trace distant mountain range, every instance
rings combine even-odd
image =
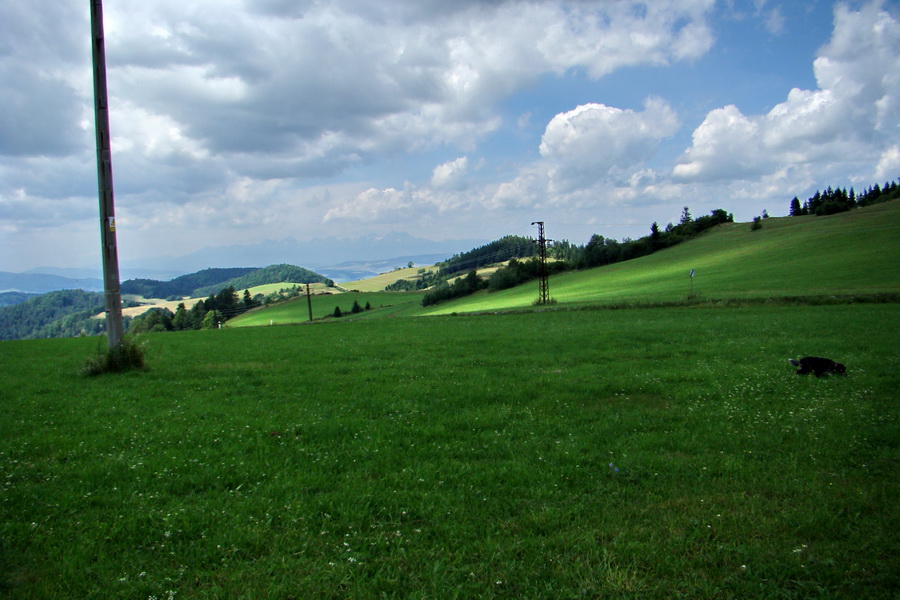
[[[353,271],[353,265],[360,266],[359,271],[371,275],[382,272],[370,268],[375,265],[391,264],[389,268],[401,265],[405,266],[409,261],[424,264],[424,259],[441,260],[484,243],[482,239],[434,241],[418,238],[405,233],[392,233],[384,236],[369,236],[351,239],[323,238],[304,240],[289,238],[282,240],[268,240],[254,244],[225,246],[207,249],[179,257],[167,257],[155,256],[123,263],[123,270],[137,268],[176,271],[183,273],[195,272],[207,268],[220,268],[240,266],[258,266],[282,263],[303,266],[336,280],[351,280],[357,277],[341,277],[342,272]],[[336,275],[330,274],[331,269],[337,271]]]
[[[39,294],[66,289],[81,289],[87,291],[103,291],[103,281],[99,278],[75,278],[43,273],[20,273],[0,272],[0,292],[19,292]]]
[[[205,269],[257,266],[285,263],[302,266],[340,283],[370,277],[412,262],[416,264],[432,264],[482,244],[485,240],[449,240],[438,242],[419,238],[403,233],[393,233],[383,236],[370,236],[352,239],[333,238],[268,240],[256,244],[215,247],[177,257],[156,256],[121,262],[120,267],[120,280],[153,279],[163,281]],[[81,289],[87,291],[103,291],[102,272],[100,268],[73,268],[43,267],[23,273],[0,272],[0,292],[20,292],[38,294],[67,289]]]

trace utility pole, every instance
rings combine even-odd
[[[543,305],[550,303],[549,293],[548,272],[546,260],[546,245],[547,241],[544,236],[544,222],[532,222],[532,225],[537,225],[539,234],[538,244],[539,244],[540,267],[539,284],[539,297],[535,304]]]
[[[108,346],[110,349],[121,345],[124,335],[117,250],[110,140],[105,48],[103,23],[102,0],[90,0],[91,18],[95,121],[102,253]]]
[[[312,308],[310,288],[310,284],[308,282],[306,285],[306,293],[308,302],[309,318],[309,322],[313,321],[313,313]]]

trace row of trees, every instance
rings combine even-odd
[[[401,279],[385,287],[386,291],[412,291],[432,288],[432,292],[437,292],[438,296],[456,297],[456,292],[462,288],[458,284],[454,290],[446,290],[443,284],[463,273],[489,265],[510,260],[535,256],[538,250],[536,240],[528,237],[508,235],[487,244],[456,255],[445,261],[437,263],[435,272],[422,270],[415,280]]]
[[[217,285],[223,287],[227,286],[228,281],[248,274],[258,270],[257,268],[211,268],[180,276],[168,281],[161,281],[150,279],[132,279],[123,282],[121,286],[122,294],[138,295],[147,298],[164,298],[173,300],[185,297],[201,297],[211,292],[195,293],[196,289]]]
[[[123,282],[121,288],[123,294],[141,295],[145,298],[164,298],[172,300],[185,297],[202,297],[212,294],[218,294],[223,288],[245,289],[267,284],[280,282],[321,283],[331,286],[335,285],[331,279],[307,269],[287,264],[277,264],[262,268],[212,268],[181,276],[168,281],[160,281],[148,279],[134,279]]]
[[[248,290],[244,290],[243,297],[239,299],[234,288],[229,286],[216,294],[212,294],[205,300],[197,301],[192,308],[187,309],[184,303],[179,303],[174,313],[165,308],[156,307],[131,320],[128,329],[129,333],[140,333],[164,331],[174,331],[218,328],[224,321],[243,313],[261,304],[261,297],[252,298]]]
[[[321,283],[333,288],[334,282],[330,279],[313,271],[300,267],[288,264],[277,264],[252,271],[242,276],[231,279],[222,284],[196,289],[193,297],[202,297],[212,293],[217,293],[223,286],[229,286],[238,289],[245,289],[273,283],[286,282],[293,282],[305,284]]]
[[[845,188],[833,189],[830,185],[824,192],[818,191],[801,204],[799,198],[795,196],[790,202],[789,211],[789,216],[820,215],[829,215],[848,211],[858,207],[864,207],[900,198],[900,186],[897,181],[885,182],[883,187],[876,184],[857,194],[852,186],[849,191]]]
[[[435,286],[424,295],[422,301],[422,306],[429,306],[441,302],[471,294],[487,286],[487,283],[477,276],[477,272],[473,268],[465,277],[460,277],[450,284],[446,281],[442,281]]]
[[[349,313],[350,314],[357,314],[362,312],[371,310],[371,306],[369,302],[367,302],[364,308],[363,308],[356,299],[354,302]],[[338,318],[343,317],[346,313],[341,310],[339,306],[336,306],[332,314],[333,317]]]

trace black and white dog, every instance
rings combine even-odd
[[[798,375],[804,375],[813,372],[817,378],[824,374],[846,374],[846,369],[845,365],[826,358],[809,356],[799,359],[789,359],[790,364],[796,367],[800,367],[796,371]]]

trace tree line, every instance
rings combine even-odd
[[[189,310],[183,302],[178,304],[175,313],[164,307],[155,307],[132,319],[128,327],[128,332],[134,334],[152,332],[215,329],[227,320],[258,306],[262,303],[260,294],[255,299],[245,288],[241,300],[233,287],[229,286],[216,294],[211,294],[207,299],[197,301]]]
[[[277,264],[255,270],[242,276],[230,279],[223,284],[215,285],[199,288],[194,291],[193,297],[202,297],[212,293],[217,293],[225,286],[231,287],[237,290],[251,288],[272,283],[285,282],[290,282],[306,284],[322,283],[328,286],[334,286],[333,280],[308,269],[288,264]]]
[[[537,252],[537,244],[535,238],[513,235],[508,235],[492,242],[465,252],[456,254],[449,259],[435,264],[436,270],[427,272],[422,270],[416,280],[401,279],[385,287],[386,291],[416,291],[440,286],[460,274],[489,265],[507,261],[513,259],[534,256]]]
[[[802,204],[797,196],[791,199],[789,207],[789,216],[795,216],[816,215],[821,216],[835,214],[848,211],[858,207],[863,207],[885,202],[900,198],[900,185],[898,181],[887,181],[883,187],[876,183],[858,194],[852,186],[849,191],[845,188],[839,188],[835,189],[830,186],[823,192],[817,190],[815,194],[807,199]]]
[[[133,279],[125,281],[121,284],[121,293],[141,296],[145,298],[161,298],[173,300],[185,297],[199,297],[206,296],[209,292],[194,295],[196,289],[217,285],[225,287],[225,282],[235,278],[243,276],[258,270],[258,268],[211,268],[180,276],[168,281],[161,281],[150,279]]]
[[[262,268],[212,268],[181,276],[168,281],[160,281],[149,279],[133,279],[123,282],[121,286],[122,294],[138,295],[147,298],[162,298],[172,300],[187,297],[203,297],[217,293],[225,288],[244,289],[272,283],[284,282],[307,283],[323,283],[330,286],[335,285],[332,280],[305,268],[287,264],[277,264]]]

